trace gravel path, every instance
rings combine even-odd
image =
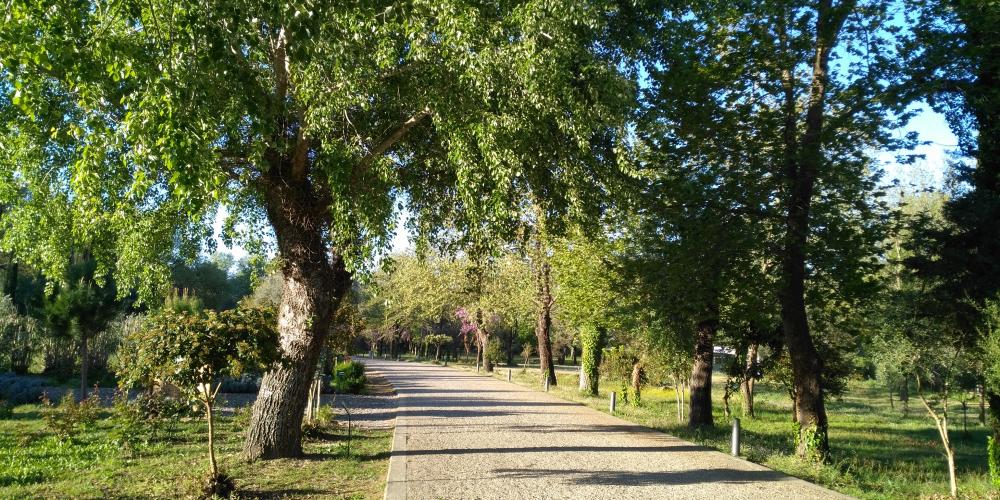
[[[571,402],[495,379],[445,367],[413,363],[365,359],[370,369],[380,372],[398,391],[398,412],[386,494],[386,499],[479,498],[629,498],[713,498],[718,499],[797,498],[845,498],[840,494],[766,468],[625,421]]]

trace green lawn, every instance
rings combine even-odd
[[[196,497],[207,466],[207,450],[204,440],[206,426],[203,420],[182,421],[130,457],[110,441],[111,424],[103,419],[70,443],[62,443],[48,432],[39,414],[39,405],[23,405],[14,409],[13,418],[0,420],[0,498],[163,498]],[[383,495],[392,431],[354,431],[349,456],[346,452],[346,431],[334,426],[326,427],[319,437],[306,441],[304,458],[264,461],[249,463],[239,459],[242,434],[233,417],[218,417],[217,451],[221,469],[235,478],[241,498],[274,498],[288,496],[299,498],[379,498]]]
[[[828,403],[832,463],[824,465],[808,463],[790,455],[794,441],[794,428],[790,420],[791,405],[788,396],[765,383],[759,384],[756,399],[757,419],[742,419],[743,437],[743,455],[750,460],[811,481],[853,496],[876,499],[946,496],[948,492],[948,476],[939,438],[932,422],[915,396],[911,398],[908,414],[904,416],[899,403],[892,410],[884,389],[871,382],[853,382],[842,399],[831,399]],[[716,430],[695,432],[678,422],[673,389],[648,388],[643,391],[643,403],[639,408],[619,404],[617,415],[622,418],[727,452],[729,448],[730,422],[723,414],[721,386],[724,381],[716,374],[714,390]],[[971,498],[1000,498],[989,482],[985,453],[987,430],[978,423],[975,403],[969,405],[968,435],[963,433],[961,408],[959,403],[952,408],[951,427],[958,468],[960,496]],[[576,373],[557,373],[558,385],[549,392],[564,399],[580,402],[604,412],[608,412],[608,392],[618,388],[604,384],[599,397],[584,396],[577,391],[578,377]],[[538,370],[514,368],[514,382],[537,389],[539,378]],[[506,381],[507,368],[499,368],[493,375]],[[739,396],[734,396],[731,401],[734,412],[739,412]]]

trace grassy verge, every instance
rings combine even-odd
[[[110,438],[111,424],[104,418],[70,443],[62,443],[47,431],[40,417],[38,405],[23,405],[14,409],[13,418],[0,420],[0,498],[163,498],[196,497],[207,467],[206,424],[201,420],[180,421],[159,437],[130,455],[123,452]],[[354,431],[348,456],[346,431],[331,425],[305,442],[305,458],[262,461],[249,463],[239,458],[242,441],[242,427],[233,417],[217,417],[217,452],[222,470],[235,478],[241,498],[379,498],[383,495],[392,431]]]
[[[948,491],[948,476],[940,442],[933,424],[914,396],[906,413],[897,401],[891,409],[886,393],[874,383],[852,382],[846,395],[828,402],[832,459],[830,464],[809,463],[792,456],[795,428],[791,422],[791,402],[784,392],[766,383],[758,384],[755,401],[757,418],[742,418],[744,456],[749,460],[857,497],[874,499],[944,497]],[[644,389],[640,406],[620,405],[615,416],[726,452],[729,448],[729,419],[724,416],[721,396],[723,379],[717,376],[713,391],[716,429],[708,431],[693,431],[677,419],[675,396],[673,389],[652,387]],[[964,432],[961,405],[952,408],[951,430],[956,452],[960,497],[999,499],[1000,494],[990,486],[985,453],[987,430],[976,421],[978,407],[969,404],[968,433]],[[602,381],[601,395],[595,398],[578,392],[578,375],[574,373],[557,373],[558,385],[550,388],[550,393],[561,398],[581,403],[608,413],[608,393],[618,387]],[[537,369],[514,367],[513,382],[539,390],[540,375]],[[492,375],[506,381],[508,370],[504,366]],[[731,402],[734,412],[739,412],[739,398],[735,395]],[[459,368],[474,370],[474,366],[448,363]]]

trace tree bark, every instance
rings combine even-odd
[[[552,357],[551,336],[551,310],[553,303],[553,299],[551,291],[551,267],[542,250],[540,243],[536,243],[536,267],[537,317],[535,330],[538,344],[538,350],[540,366],[540,383],[544,386],[546,379],[551,387],[557,384]]]
[[[207,402],[205,404],[208,429],[208,438],[209,456],[211,477],[215,479],[218,475],[218,469],[214,446],[214,430],[213,407],[211,403]]]
[[[690,405],[688,426],[693,428],[698,427],[713,427],[712,403],[711,399],[713,358],[713,346],[714,338],[718,325],[717,319],[711,318],[699,322],[697,326],[694,360],[691,377],[689,401]]]
[[[481,309],[477,308],[476,314],[477,322],[477,335],[480,345],[480,353],[484,370],[488,373],[493,372],[493,360],[487,355],[488,351],[488,347],[490,340],[490,335],[488,331],[484,326],[483,314]]]
[[[633,365],[631,375],[631,387],[633,394],[632,402],[634,406],[638,406],[641,401],[641,387],[643,375],[643,365],[641,361],[636,361]]]
[[[854,0],[844,0],[834,7],[831,0],[819,0],[816,7],[815,42],[811,84],[806,110],[805,127],[801,142],[796,139],[797,112],[794,91],[794,77],[791,68],[784,71],[785,103],[785,124],[783,133],[787,192],[784,248],[781,259],[782,283],[779,291],[783,332],[792,367],[797,405],[797,420],[800,425],[799,455],[804,456],[809,452],[808,447],[815,446],[814,452],[824,458],[829,450],[828,425],[822,383],[823,364],[811,338],[805,304],[806,258],[807,241],[810,230],[810,208],[818,173],[824,162],[822,133],[824,124],[825,102],[827,90],[829,57],[846,16],[853,10]]]
[[[758,347],[757,343],[752,343],[748,346],[746,358],[746,365],[743,379],[741,385],[742,406],[743,416],[751,418],[755,416],[754,407],[754,387],[758,369],[757,363]]]
[[[328,203],[314,193],[309,181],[282,178],[280,165],[273,165],[266,175],[264,191],[268,217],[274,230],[280,253],[284,280],[278,314],[278,326],[281,347],[287,362],[265,374],[253,411],[243,451],[247,459],[270,459],[302,456],[301,427],[306,402],[316,366],[336,308],[351,284],[351,277],[337,252],[331,251],[324,236],[329,223]]]

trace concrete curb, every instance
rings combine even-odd
[[[407,496],[406,472],[407,464],[407,457],[405,456],[407,436],[405,429],[401,432],[401,427],[406,427],[402,424],[402,420],[397,414],[395,421],[392,444],[389,463],[386,480],[386,487],[384,497],[385,500],[405,500]],[[397,399],[397,408],[399,408],[398,403]]]

